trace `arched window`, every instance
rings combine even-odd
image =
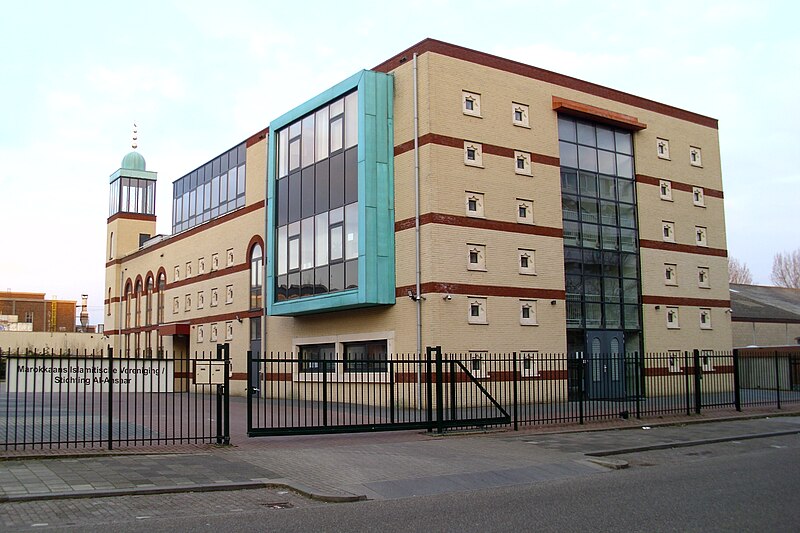
[[[135,327],[141,326],[141,303],[143,292],[143,288],[141,278],[136,283],[136,287],[134,296],[136,300],[135,307]]]
[[[131,304],[132,288],[131,283],[132,282],[128,281],[125,287],[124,295],[125,307],[125,320],[124,325],[125,329],[130,329],[131,308]]]
[[[257,243],[252,246],[250,253],[250,309],[260,309],[262,306],[263,268],[263,252],[261,244]]]
[[[165,273],[162,272],[158,274],[157,292],[158,290],[157,316],[157,320],[159,324],[164,324],[164,305],[166,282],[166,278]]]
[[[152,300],[154,285],[152,276],[148,276],[145,286],[146,295],[145,318],[145,325],[148,326],[152,325]]]

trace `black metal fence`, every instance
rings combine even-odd
[[[225,443],[229,442],[228,401],[228,345],[219,345],[216,354],[196,354],[191,358],[115,358],[109,349],[108,354],[37,353],[0,351],[0,364],[5,370],[0,387],[0,439],[5,450],[68,448],[86,448],[193,443]]]
[[[696,350],[662,353],[581,355],[529,352],[494,354],[484,352],[442,354],[439,348],[429,348],[426,356],[396,354],[357,362],[331,354],[324,360],[305,361],[292,354],[248,355],[252,393],[248,398],[248,435],[253,436],[282,434],[422,428],[435,429],[512,425],[516,429],[521,425],[583,423],[602,420],[688,415],[716,409],[741,410],[748,407],[777,407],[800,402],[800,354],[773,354],[756,357],[730,352]]]

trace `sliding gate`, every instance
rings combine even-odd
[[[490,426],[511,424],[511,417],[481,383],[481,374],[471,367],[470,361],[453,356],[443,357],[440,347],[429,347],[424,357],[409,355],[380,356],[369,359],[348,359],[330,353],[314,359],[304,359],[291,354],[271,355],[265,358],[248,351],[248,383],[253,384],[248,395],[248,436],[254,436],[423,429],[442,431],[446,429]]]

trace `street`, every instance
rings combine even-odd
[[[5,531],[145,531],[154,532],[197,531],[517,531],[796,531],[800,522],[800,436],[790,435],[646,452],[615,456],[630,462],[630,468],[596,475],[570,477],[557,480],[466,492],[452,492],[430,496],[338,504],[329,504],[308,500],[285,490],[266,489],[224,492],[7,503],[0,506]]]

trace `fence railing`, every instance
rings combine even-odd
[[[0,352],[0,364],[5,370],[0,387],[0,439],[5,450],[60,448],[87,448],[190,443],[223,443],[229,440],[227,414],[228,371],[219,372],[219,385],[211,382],[212,367],[229,364],[228,345],[220,345],[216,355],[187,358],[116,358],[111,351],[104,356]]]
[[[331,353],[321,359],[305,360],[293,354],[249,355],[252,393],[249,398],[248,431],[252,436],[308,432],[357,431],[417,428],[437,429],[459,427],[585,423],[590,421],[693,414],[712,409],[732,409],[800,403],[800,354],[754,358],[733,353],[696,350],[641,354],[573,354],[522,352],[492,354],[483,352],[441,354],[441,361],[434,352],[420,358],[413,354],[378,354],[367,360],[356,360]]]

